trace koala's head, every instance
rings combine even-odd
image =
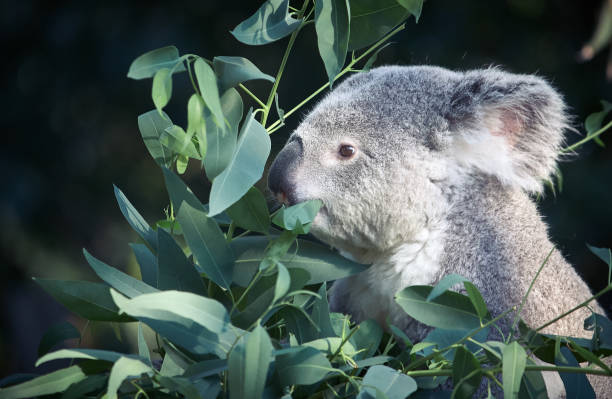
[[[482,174],[496,178],[503,184],[532,192],[541,191],[542,183],[554,170],[566,123],[563,103],[559,95],[543,80],[535,76],[510,74],[496,69],[455,72],[436,67],[417,66],[413,67],[380,67],[351,77],[339,85],[319,103],[294,132],[272,165],[269,176],[269,187],[282,202],[292,204],[311,199],[322,199],[323,206],[312,226],[315,236],[358,257],[368,251],[383,252],[402,243],[418,241],[418,236],[436,221],[443,220],[448,208],[448,193],[460,187],[466,176]]]

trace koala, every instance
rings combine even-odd
[[[431,330],[408,316],[395,302],[394,295],[405,286],[437,284],[446,274],[457,273],[472,281],[480,290],[493,317],[520,303],[543,261],[550,255],[522,310],[521,318],[534,329],[592,296],[586,284],[548,238],[547,228],[532,197],[553,174],[569,121],[561,96],[541,77],[508,73],[497,68],[457,72],[434,66],[384,66],[348,78],[321,100],[297,128],[271,165],[267,185],[280,201],[289,205],[317,198],[324,204],[310,227],[314,236],[339,250],[345,257],[371,265],[365,272],[336,281],[329,292],[331,310],[352,315],[354,321],[376,319],[382,327],[390,323],[403,329],[410,338],[418,342]],[[582,337],[591,335],[583,329],[583,320],[591,314],[583,308],[544,329],[544,333]],[[604,397],[612,392],[612,378],[592,379],[595,389]],[[511,318],[500,321],[503,332],[510,331]],[[562,384],[558,393],[549,387],[549,396],[565,397]],[[597,313],[606,314],[595,301],[590,306]]]

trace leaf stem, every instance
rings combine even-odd
[[[532,280],[528,289],[522,300],[518,310],[515,314],[515,317],[511,328],[508,337],[507,343],[511,340],[514,335],[514,331],[518,324],[520,318],[520,314],[533,287],[536,281],[544,267],[547,263],[555,248],[554,246],[550,251],[541,265],[538,270],[535,276]]]
[[[330,359],[330,361],[334,361],[333,360],[340,352],[342,348],[351,337],[356,333],[360,326],[358,324],[341,342],[335,353],[333,353]]]
[[[304,20],[301,25],[291,35],[286,49],[284,54],[272,88],[269,94],[263,113],[261,124],[265,127],[270,110],[275,97],[276,92],[286,65],[289,55],[294,44],[298,34],[303,26]],[[305,0],[301,10],[298,13],[297,18],[301,19],[305,13],[308,6],[311,0]]]
[[[263,108],[265,109],[266,105],[253,93],[246,87],[241,83],[240,82],[239,87],[254,100]]]
[[[376,49],[391,37],[405,28],[405,23],[399,26],[370,47],[362,54],[356,58],[353,58],[349,64],[340,72],[335,76],[334,81],[346,74],[346,73],[355,71],[351,68]],[[311,100],[323,91],[329,87],[329,82],[327,82],[305,99],[293,108],[284,114],[283,119],[285,119],[294,113]],[[280,128],[281,120],[279,119],[270,125],[267,129],[269,134],[273,133]]]
[[[612,284],[609,285],[595,295],[588,299],[571,309],[567,311],[555,318],[535,329],[536,333],[556,322],[562,318],[585,306],[590,302],[598,298],[611,290],[612,290]]]
[[[595,132],[589,135],[583,139],[561,150],[561,153],[564,153],[572,151],[586,143],[596,138],[606,131],[611,127],[612,127],[612,121],[611,121],[606,124],[606,125]]]

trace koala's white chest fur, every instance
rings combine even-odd
[[[376,260],[365,272],[335,282],[330,293],[330,303],[332,310],[351,314],[356,322],[368,319],[376,319],[382,327],[390,323],[404,329],[408,320],[404,312],[396,303],[394,298],[396,293],[407,286],[433,284],[439,277],[441,270],[440,260],[444,247],[444,241],[445,223],[441,222],[435,226],[421,230],[415,237],[413,241],[402,244],[388,253],[377,256]],[[342,253],[350,259],[351,254]]]

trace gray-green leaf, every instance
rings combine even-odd
[[[379,393],[383,394],[386,399],[403,399],[407,397],[417,390],[417,383],[413,378],[399,371],[383,365],[377,365],[369,368],[364,377],[362,383],[362,388],[356,399],[367,399],[380,397]]]
[[[300,350],[277,356],[276,363],[276,367],[279,376],[279,380],[283,386],[294,385],[308,385],[313,384],[321,380],[332,370],[331,365],[325,355],[319,351],[311,347],[306,347]]]
[[[350,11],[349,0],[320,0],[315,3],[315,26],[319,53],[323,61],[331,87],[336,76],[342,69],[345,62],[349,39]]]
[[[56,345],[68,339],[80,338],[80,332],[70,323],[65,321],[54,325],[47,330],[41,339],[38,349],[38,356],[40,357],[44,355]]]
[[[108,399],[117,399],[117,392],[123,381],[131,377],[138,377],[144,374],[152,373],[153,369],[141,361],[133,358],[122,357],[116,361],[111,370],[109,378],[107,394]]]
[[[219,94],[219,90],[217,86],[217,80],[214,72],[210,66],[201,58],[198,58],[195,62],[193,67],[202,97],[207,107],[213,115],[216,125],[224,130],[225,120],[222,109]]]
[[[251,187],[247,193],[238,201],[229,207],[226,212],[235,223],[243,229],[267,234],[270,226],[270,216],[268,211],[266,199],[259,189],[255,187]]]
[[[162,229],[158,229],[158,253],[157,257],[158,265],[158,283],[157,285],[160,290],[176,290],[192,292],[192,293],[205,295],[206,291],[202,279],[192,263],[186,257],[183,251],[178,245],[172,236]]]
[[[527,356],[525,350],[515,341],[503,347],[502,354],[502,361],[503,359],[502,372],[504,397],[510,399],[517,398],[520,387],[521,380],[525,369]]]
[[[367,0],[350,0],[350,35],[348,47],[349,50],[356,50],[365,47],[374,43],[411,15],[410,11],[399,4],[397,0],[379,0],[375,1]]]
[[[247,59],[242,57],[222,56],[218,56],[213,59],[213,67],[219,79],[220,92],[223,93],[229,88],[237,86],[240,83],[251,80],[260,79],[267,80],[271,82],[275,81],[274,77],[264,73],[257,68],[252,62]]]
[[[288,13],[289,0],[268,0],[250,17],[238,25],[231,32],[234,37],[241,42],[250,45],[261,45],[273,42],[282,38],[290,34],[300,27],[301,21],[294,18]]]
[[[32,398],[64,391],[71,385],[83,380],[88,377],[79,366],[75,365],[70,367],[53,372],[30,380],[14,386],[0,389],[0,397],[4,399],[9,399]]]
[[[170,69],[174,68],[173,72],[181,72],[186,70],[179,56],[178,49],[174,46],[167,46],[162,48],[156,49],[143,54],[135,59],[130,66],[127,77],[133,79],[139,80],[140,79],[151,78],[159,69],[166,68]],[[181,61],[181,65],[177,66],[175,65]]]
[[[148,224],[135,208],[119,188],[113,185],[115,195],[121,212],[130,225],[149,245],[154,251],[157,247],[157,237],[156,233]]]
[[[158,165],[170,167],[174,155],[172,151],[165,147],[160,142],[160,138],[164,131],[173,124],[168,115],[163,112],[160,114],[156,109],[143,114],[138,117],[138,126],[145,145],[150,154]]]
[[[152,90],[152,96],[153,102],[156,108],[160,115],[162,115],[162,110],[168,103],[171,97],[172,93],[172,77],[169,68],[160,68],[155,74],[153,79]]]
[[[249,397],[256,398],[262,397],[263,392],[266,381],[269,366],[273,358],[273,347],[269,337],[265,329],[258,324],[255,329],[240,339],[230,354],[228,361],[229,368],[228,373],[228,379],[230,390],[230,399],[240,399]]]

